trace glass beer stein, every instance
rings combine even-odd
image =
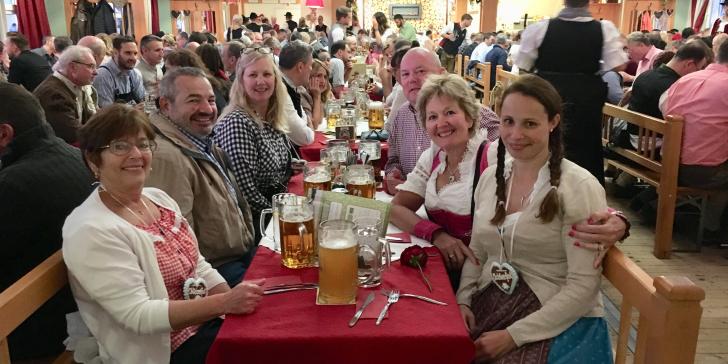
[[[379,286],[382,281],[382,273],[385,267],[389,267],[391,263],[391,250],[388,242],[384,243],[380,240],[382,228],[381,224],[381,220],[375,217],[362,217],[354,219],[356,225],[357,239],[359,247],[358,256],[358,277],[359,287],[369,288]]]
[[[329,130],[333,130],[338,122],[341,118],[341,105],[337,101],[333,100],[329,100],[326,105],[327,127]]]
[[[358,247],[355,229],[356,225],[352,222],[343,220],[330,220],[321,223],[318,235],[319,239],[319,286],[316,303],[326,305],[344,305],[356,303],[358,277],[357,268]]]
[[[263,210],[260,218],[261,230],[263,227],[265,215],[271,213],[278,218],[278,231],[281,254],[282,265],[289,268],[303,268],[316,266],[318,261],[317,254],[318,249],[315,234],[314,216],[312,202],[309,198],[290,194],[274,194],[272,208]]]
[[[312,166],[307,165],[304,170],[304,196],[310,197],[310,190],[314,189],[328,191],[331,189],[331,183],[332,179],[331,170],[328,164],[320,164],[322,165]]]
[[[384,103],[377,101],[373,101],[368,103],[368,121],[370,130],[374,130],[383,129],[385,121],[384,114]]]
[[[370,165],[354,165],[346,167],[344,174],[344,182],[349,195],[373,199],[376,192],[376,186],[374,176],[374,168]]]

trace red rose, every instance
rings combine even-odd
[[[414,268],[424,268],[427,262],[428,256],[426,252],[421,246],[414,245],[405,249],[402,253],[400,259],[400,263]]]

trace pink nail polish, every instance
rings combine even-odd
[[[579,247],[580,247],[580,243],[577,241],[573,243],[574,246]]]
[[[574,237],[575,233],[573,230],[568,233],[568,234],[570,237]]]

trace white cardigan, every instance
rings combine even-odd
[[[172,330],[169,320],[167,293],[157,260],[154,246],[155,236],[134,226],[108,209],[102,202],[97,188],[87,199],[68,216],[63,227],[63,256],[69,272],[70,285],[82,317],[92,334],[98,341],[101,360],[105,363],[169,363],[171,353],[170,334]],[[182,218],[178,204],[164,192],[155,188],[144,188],[143,195],[159,205],[174,211],[178,219]],[[226,281],[199,254],[196,274],[206,280],[209,288]]]

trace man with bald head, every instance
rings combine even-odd
[[[395,115],[394,120],[389,125],[389,156],[385,167],[387,191],[392,194],[396,192],[395,187],[406,179],[407,174],[413,170],[422,152],[429,148],[431,143],[430,138],[419,122],[415,107],[419,92],[428,76],[445,72],[439,60],[435,54],[423,48],[417,47],[407,51],[400,65],[400,77],[404,94],[407,101],[397,110],[392,110]],[[498,132],[499,120],[496,114],[486,107],[481,107],[479,121],[480,128],[487,130],[489,142],[498,138]]]
[[[91,50],[97,67],[102,64],[107,51],[106,45],[103,40],[95,36],[89,35],[90,36],[85,36],[78,41],[77,45],[85,47]]]

